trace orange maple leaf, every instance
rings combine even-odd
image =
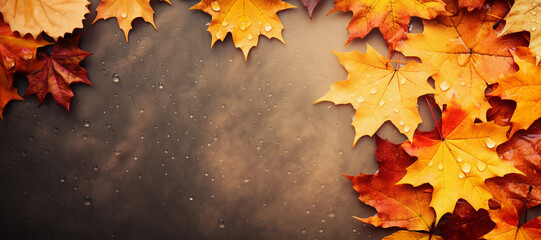
[[[445,3],[441,0],[348,0],[335,0],[334,7],[330,13],[337,11],[348,12],[353,12],[353,16],[347,28],[350,33],[350,36],[346,44],[356,38],[364,38],[375,26],[379,29],[392,53],[399,41],[405,38],[408,31],[408,25],[412,16],[428,19],[432,19],[439,15],[450,15],[445,9]]]
[[[530,240],[541,239],[541,217],[534,218],[523,225],[520,224],[519,219],[519,214],[513,204],[503,201],[500,209],[494,210],[490,210],[489,213],[492,220],[496,223],[496,227],[492,231],[487,234],[483,236],[483,239],[492,240],[508,239],[519,240]]]
[[[235,47],[239,48],[243,51],[246,61],[250,50],[258,44],[259,35],[263,35],[269,38],[275,38],[284,43],[281,33],[284,27],[276,14],[279,11],[296,7],[280,0],[200,0],[202,1],[190,8],[201,10],[212,16],[212,20],[207,30],[211,33],[212,41],[211,48],[217,40],[223,41],[228,33],[231,32]]]
[[[430,206],[434,208],[437,216],[437,222],[446,213],[452,212],[458,199],[463,199],[467,201],[477,210],[481,208],[488,209],[488,200],[492,198],[485,183],[486,179],[511,173],[521,173],[510,164],[500,160],[495,147],[506,140],[506,133],[508,128],[495,125],[491,122],[474,124],[474,118],[453,101],[442,114],[442,120],[432,132],[423,132],[417,131],[412,142],[408,141],[402,144],[404,148],[411,156],[417,156],[418,160],[407,169],[407,175],[397,183],[402,184],[406,183],[418,186],[427,183],[431,184],[434,189],[433,197]]]
[[[475,9],[481,9],[485,3],[485,0],[458,0],[458,7],[463,8],[467,8],[468,11],[472,11]]]
[[[129,33],[132,28],[132,21],[137,18],[141,17],[145,21],[150,23],[157,31],[157,28],[154,22],[154,17],[153,19],[154,12],[150,4],[150,0],[102,0],[96,9],[97,15],[93,23],[101,19],[116,18],[119,26],[123,31],[127,42]],[[166,2],[170,4],[172,3],[168,0],[160,0]]]
[[[410,230],[429,231],[434,221],[435,214],[433,210],[429,205],[432,194],[432,188],[427,184],[416,188],[408,184],[395,185],[406,173],[405,168],[413,163],[415,159],[407,154],[400,146],[380,138],[376,135],[376,142],[377,148],[375,152],[378,163],[379,169],[377,173],[372,175],[361,174],[358,176],[345,176],[352,181],[353,187],[359,194],[359,199],[363,202],[375,208],[378,213],[372,217],[366,218],[356,218],[362,221],[373,225],[377,227],[398,227]]]
[[[500,32],[499,36],[500,36],[512,33],[525,31],[530,33],[530,37],[531,39],[529,47],[536,55],[541,55],[541,26],[538,24],[541,20],[541,2],[537,1],[527,0],[515,0],[513,5],[509,13],[506,17],[506,23],[504,29]]]
[[[432,235],[428,233],[418,232],[414,232],[402,230],[397,232],[396,232],[389,236],[384,237],[382,240],[443,240],[445,239],[441,237],[436,235]]]
[[[2,118],[2,113],[6,104],[12,100],[23,100],[19,95],[16,88],[13,86],[14,74],[16,72],[28,73],[35,69],[36,62],[35,60],[37,48],[50,44],[41,37],[41,34],[36,40],[30,36],[20,37],[20,35],[12,32],[9,26],[4,22],[0,20],[0,57],[1,61],[0,68],[0,118]]]
[[[428,84],[427,80],[433,73],[428,67],[416,62],[410,62],[398,69],[394,68],[388,59],[382,56],[369,45],[365,54],[357,52],[341,53],[334,52],[348,72],[347,80],[335,82],[327,93],[315,102],[330,101],[336,104],[351,104],[356,110],[352,124],[355,128],[354,144],[364,135],[373,135],[385,121],[390,120],[403,133],[410,139],[413,137],[414,131],[418,124],[422,122],[417,109],[417,97],[434,92],[433,88]]]
[[[407,39],[396,48],[407,56],[415,56],[420,58],[423,63],[429,64],[438,72],[434,75],[436,90],[435,97],[437,104],[448,104],[453,97],[459,102],[466,111],[473,111],[476,118],[486,121],[486,112],[490,107],[485,97],[485,90],[488,84],[496,83],[502,77],[513,73],[517,70],[511,54],[507,49],[520,46],[527,46],[528,42],[522,35],[518,34],[497,38],[497,32],[492,28],[498,19],[491,16],[502,16],[507,8],[507,2],[498,0],[492,3],[491,7],[480,10],[475,10],[470,13],[463,9],[454,17],[440,17],[435,21],[424,21],[424,32],[420,34],[409,34]]]
[[[76,28],[82,28],[85,14],[89,13],[88,5],[91,3],[86,0],[5,0],[0,2],[0,11],[5,22],[9,24],[12,30],[18,32],[23,36],[30,33],[36,39],[41,32],[44,32],[56,40],[61,37],[66,33],[70,33]]]
[[[541,80],[538,78],[541,73],[541,67],[535,55],[526,47],[523,47],[512,50],[515,62],[519,66],[519,71],[500,80],[497,87],[488,95],[493,96],[498,96],[503,99],[514,100],[517,104],[516,109],[511,118],[512,127],[511,134],[520,129],[526,129],[536,120],[541,117],[541,93]]]

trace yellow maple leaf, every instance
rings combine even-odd
[[[433,76],[436,88],[435,97],[436,102],[441,105],[446,104],[453,98],[469,111],[475,111],[474,116],[486,122],[486,111],[491,107],[485,97],[485,90],[487,85],[496,83],[502,77],[513,73],[517,70],[512,57],[508,50],[510,48],[527,45],[527,41],[520,35],[510,35],[503,38],[497,38],[497,33],[493,28],[497,18],[492,16],[502,16],[507,9],[507,3],[503,1],[493,1],[489,7],[469,12],[462,8],[457,15],[450,17],[440,17],[435,21],[424,21],[424,32],[420,34],[408,34],[408,39],[404,40],[396,49],[407,56],[419,57],[423,63],[429,64],[437,73]]]
[[[135,19],[140,17],[144,19],[144,21],[149,22],[157,30],[155,23],[153,18],[154,12],[150,4],[150,0],[102,0],[96,10],[98,14],[97,15],[93,23],[101,19],[116,18],[119,26],[123,31],[125,35],[127,42],[129,33],[132,28],[132,21]],[[168,0],[161,0],[170,4],[172,3]]]
[[[414,232],[402,230],[397,232],[396,232],[389,236],[384,237],[382,240],[443,240],[443,238],[439,236],[434,235],[430,235],[429,233],[418,232]]]
[[[4,21],[9,24],[12,30],[18,32],[23,36],[30,33],[36,39],[41,32],[44,32],[56,40],[61,37],[66,33],[70,33],[76,28],[83,28],[83,21],[85,14],[89,13],[88,6],[91,3],[86,0],[0,0],[0,12],[2,13]]]
[[[417,97],[434,92],[427,80],[432,74],[428,67],[416,62],[410,62],[397,70],[390,64],[389,60],[382,56],[368,44],[366,53],[362,54],[356,51],[345,53],[335,53],[348,72],[347,80],[335,82],[327,93],[315,102],[330,101],[336,104],[351,104],[356,110],[352,124],[355,128],[355,134],[354,145],[360,137],[367,135],[373,135],[385,121],[390,120],[403,133],[411,139],[417,126],[421,121],[417,108]]]
[[[488,200],[492,197],[484,181],[489,178],[500,176],[511,173],[522,173],[509,163],[501,161],[496,151],[496,146],[507,140],[506,133],[508,128],[499,126],[492,122],[475,124],[471,113],[467,113],[453,100],[442,114],[442,120],[432,132],[417,132],[412,141],[403,143],[403,147],[410,155],[419,157],[417,161],[407,168],[407,175],[396,184],[410,184],[417,186],[427,183],[431,184],[434,189],[432,200],[430,206],[434,208],[438,221],[444,214],[453,212],[456,202],[460,199],[465,199],[476,211],[480,208],[488,209]]]
[[[243,51],[246,61],[250,49],[258,44],[259,35],[263,35],[269,38],[275,38],[284,43],[281,33],[284,27],[276,14],[279,11],[296,7],[280,0],[200,0],[202,1],[190,8],[201,10],[212,16],[212,20],[207,30],[211,33],[212,39],[211,48],[217,40],[223,41],[229,31],[232,35],[235,46]]]
[[[541,55],[541,25],[538,24],[541,20],[541,1],[523,0],[515,0],[513,5],[509,13],[506,17],[506,23],[504,29],[499,33],[499,37],[511,33],[520,32],[525,31],[530,33],[530,38],[531,40],[529,46],[532,51],[537,55]]]

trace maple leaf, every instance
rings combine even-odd
[[[523,225],[520,225],[519,219],[519,215],[516,208],[510,203],[503,202],[501,209],[495,210],[490,210],[489,213],[492,220],[496,223],[496,227],[492,231],[482,237],[485,239],[490,240],[506,239],[523,240],[528,240],[541,239],[541,217],[534,218]]]
[[[445,223],[439,227],[443,237],[447,240],[476,240],[492,230],[495,226],[495,224],[490,218],[489,214],[484,208],[477,211],[467,202],[463,200],[459,200],[456,205],[452,215],[448,217]]]
[[[521,173],[510,164],[500,160],[495,147],[506,140],[507,128],[496,125],[492,122],[474,124],[474,119],[471,114],[462,109],[456,102],[452,101],[442,115],[442,119],[431,132],[425,132],[417,131],[412,142],[408,141],[402,144],[404,148],[411,156],[417,156],[418,160],[407,169],[407,175],[397,183],[402,184],[407,183],[416,186],[429,183],[435,188],[430,206],[434,208],[437,216],[437,222],[446,213],[452,212],[456,202],[461,198],[469,202],[474,209],[488,208],[488,200],[492,198],[484,181],[489,178],[504,175],[510,173]]]
[[[527,40],[520,34],[510,35],[500,38],[496,38],[496,31],[492,28],[498,19],[492,16],[502,16],[507,8],[507,3],[503,1],[496,1],[491,4],[491,7],[480,10],[475,10],[470,13],[463,9],[454,17],[440,17],[435,21],[424,21],[424,32],[420,34],[408,34],[408,38],[396,48],[407,56],[415,56],[420,58],[423,63],[430,64],[434,70],[439,71],[433,76],[436,88],[435,98],[438,104],[448,104],[453,97],[461,104],[466,111],[475,111],[475,117],[486,122],[486,112],[490,107],[485,97],[485,90],[488,84],[496,83],[502,77],[513,73],[517,70],[511,54],[508,50],[509,48],[528,45]]]
[[[17,94],[17,89],[13,86],[14,74],[16,72],[29,72],[33,70],[35,61],[36,51],[38,47],[44,46],[50,44],[40,36],[36,39],[35,39],[30,36],[22,37],[17,33],[13,33],[8,25],[4,21],[0,20],[0,59],[2,59],[0,69],[0,118],[3,119],[2,114],[4,108],[7,103],[13,100],[24,100]]]
[[[424,65],[412,61],[397,70],[391,65],[389,60],[382,56],[368,44],[366,53],[362,54],[356,51],[345,53],[334,52],[342,64],[348,72],[347,80],[335,82],[327,93],[315,102],[330,101],[336,104],[351,104],[356,110],[352,124],[355,128],[355,134],[354,145],[363,135],[373,135],[385,121],[389,120],[403,132],[410,140],[413,136],[414,130],[421,121],[417,108],[417,97],[434,92],[426,80],[434,73]]]
[[[259,35],[263,35],[269,38],[275,38],[284,43],[281,33],[284,27],[276,14],[279,11],[296,7],[280,0],[203,0],[189,9],[197,9],[205,12],[212,16],[212,20],[207,30],[211,33],[212,41],[211,48],[217,40],[223,41],[227,34],[231,32],[235,47],[239,48],[243,51],[246,61],[249,52],[251,48],[257,46]]]
[[[512,125],[511,134],[512,134],[518,130],[527,128],[537,119],[541,116],[541,114],[537,114],[541,111],[541,94],[538,93],[541,91],[541,80],[537,79],[541,72],[541,67],[536,59],[536,57],[527,47],[522,47],[511,51],[513,54],[514,59],[519,68],[519,71],[500,80],[497,87],[488,95],[493,96],[498,96],[503,99],[514,100],[517,104],[515,112],[511,118]]]
[[[413,232],[403,230],[396,232],[389,236],[384,237],[382,240],[443,240],[443,238],[439,236],[433,235],[427,234],[429,233]]]
[[[69,39],[61,39],[55,44],[50,55],[41,52],[37,57],[42,64],[42,68],[37,72],[28,76],[29,84],[25,95],[36,94],[41,104],[47,93],[51,93],[54,99],[57,104],[65,107],[69,111],[70,100],[74,96],[69,84],[76,83],[84,83],[92,86],[87,77],[87,71],[79,65],[81,61],[91,54],[78,48],[80,35]]]
[[[510,174],[500,178],[493,178],[486,181],[487,186],[495,198],[501,201],[505,200],[515,205],[516,209],[521,211],[526,208],[532,208],[541,204],[541,121],[537,121],[526,130],[519,131],[515,134],[506,142],[501,145],[497,149],[501,159],[514,165],[519,170],[526,175]]]
[[[353,182],[353,187],[359,194],[359,199],[363,202],[377,209],[378,214],[365,219],[357,218],[362,221],[373,225],[377,227],[398,227],[410,230],[420,230],[429,231],[434,221],[435,213],[429,206],[431,198],[432,190],[428,184],[416,188],[410,185],[395,185],[406,173],[405,168],[413,163],[415,159],[407,154],[399,145],[395,145],[389,141],[381,139],[377,135],[375,136],[377,148],[375,152],[379,167],[378,173],[371,175],[361,174],[358,176],[345,176]]]
[[[506,23],[504,29],[499,33],[499,37],[507,34],[525,31],[530,33],[530,38],[531,40],[529,46],[532,51],[537,55],[541,55],[541,37],[540,33],[541,29],[538,28],[541,20],[541,2],[537,1],[527,0],[515,0],[513,5],[506,17]]]
[[[318,5],[321,0],[301,0],[301,2],[307,9],[309,16],[312,17],[313,10],[314,10],[317,5]]]
[[[82,28],[85,14],[90,12],[88,7],[91,3],[86,0],[21,0],[17,1],[13,0],[0,1],[0,12],[2,13],[4,21],[9,24],[12,30],[18,32],[23,36],[30,33],[36,39],[41,32],[44,32],[56,40],[61,37],[66,33],[70,33],[76,28]]]
[[[153,19],[154,12],[150,4],[150,0],[102,0],[96,9],[97,15],[93,23],[101,19],[116,18],[119,26],[123,31],[127,42],[129,33],[132,28],[132,23],[134,19],[141,17],[145,21],[150,23],[157,31],[157,28],[154,22],[154,17]],[[170,4],[172,3],[168,0],[160,0],[166,2]]]
[[[379,29],[392,53],[399,41],[405,38],[408,31],[408,27],[411,17],[418,17],[426,19],[432,19],[439,15],[450,15],[445,9],[445,3],[441,0],[401,0],[397,1],[393,0],[335,0],[334,7],[330,13],[337,11],[348,12],[352,12],[353,16],[347,28],[350,33],[350,36],[346,44],[356,38],[364,38],[375,26]]]
[[[458,0],[458,6],[461,8],[467,8],[468,11],[472,11],[475,9],[481,9],[483,6],[485,2],[485,0]]]

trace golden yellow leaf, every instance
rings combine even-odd
[[[417,109],[417,97],[434,92],[427,80],[432,74],[428,67],[416,62],[410,62],[397,70],[391,64],[388,60],[368,45],[366,54],[362,54],[356,51],[347,53],[335,53],[348,72],[347,80],[335,82],[327,93],[316,102],[330,101],[336,104],[351,104],[356,110],[352,124],[355,128],[355,134],[354,145],[360,137],[367,135],[373,135],[385,121],[389,120],[403,133],[411,140],[417,125],[422,122]]]
[[[61,37],[66,33],[70,33],[76,28],[82,28],[85,14],[89,13],[88,6],[91,3],[86,0],[0,0],[0,12],[2,13],[4,21],[9,24],[12,30],[18,32],[23,36],[30,33],[36,39],[41,32],[44,32],[56,40]]]
[[[485,97],[485,90],[488,84],[496,83],[502,77],[513,73],[517,70],[512,57],[508,50],[510,48],[527,45],[527,41],[520,35],[510,35],[503,38],[497,38],[497,32],[492,28],[498,19],[492,16],[502,16],[508,7],[506,1],[494,1],[490,6],[481,10],[475,10],[470,13],[463,9],[456,15],[452,17],[440,17],[435,21],[424,21],[424,32],[420,34],[408,34],[408,38],[396,48],[407,56],[415,56],[420,58],[422,62],[431,66],[437,73],[433,76],[436,88],[435,97],[436,102],[441,105],[450,103],[452,98],[459,102],[465,110],[474,112],[474,116],[486,122],[486,111],[491,107]]]
[[[212,20],[207,30],[211,33],[212,41],[211,48],[217,40],[223,41],[229,31],[232,35],[235,46],[243,51],[246,61],[250,49],[258,44],[259,35],[263,35],[269,38],[275,38],[283,42],[281,33],[283,29],[283,25],[276,14],[279,11],[296,7],[280,0],[200,0],[202,1],[190,8],[201,10],[212,16]]]
[[[429,233],[417,232],[413,232],[402,230],[401,230],[389,236],[384,237],[382,240],[443,240],[443,238],[439,236],[433,235],[431,237]]]
[[[98,14],[97,15],[93,23],[101,19],[116,18],[120,28],[122,29],[128,42],[128,38],[129,32],[132,28],[132,21],[137,18],[140,17],[144,19],[144,21],[148,22],[157,29],[153,19],[154,12],[150,4],[150,0],[102,0],[96,10]],[[169,0],[161,0],[170,4]]]
[[[480,208],[488,209],[488,200],[492,197],[485,183],[486,179],[512,173],[522,173],[509,163],[501,161],[496,151],[498,145],[507,140],[506,133],[508,128],[499,126],[492,122],[474,124],[474,119],[471,114],[463,110],[460,105],[453,101],[442,114],[442,120],[432,132],[416,132],[412,142],[407,141],[403,145],[404,149],[412,156],[417,156],[418,160],[407,168],[407,173],[404,178],[400,180],[397,184],[410,184],[417,186],[427,183],[431,184],[434,189],[432,200],[430,204],[436,212],[437,222],[446,213],[452,213],[458,199],[465,199],[476,211]]]
[[[506,17],[506,23],[504,29],[500,32],[499,36],[505,35],[511,33],[520,32],[525,31],[530,33],[530,38],[531,40],[529,46],[532,51],[537,55],[541,56],[541,24],[540,26],[541,18],[541,2],[532,0],[515,0],[515,1],[509,13]]]

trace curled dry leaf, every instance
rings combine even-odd
[[[364,38],[375,26],[379,29],[392,52],[400,40],[405,39],[411,17],[417,17],[425,19],[432,19],[439,15],[450,15],[445,9],[445,3],[441,0],[335,0],[334,8],[330,13],[337,11],[348,12],[352,12],[353,16],[347,28],[350,33],[350,36],[346,44],[356,38]]]
[[[522,46],[527,46],[527,40],[520,34],[510,35],[500,38],[496,37],[497,33],[493,28],[497,18],[492,16],[502,16],[507,8],[507,1],[496,0],[489,7],[474,11],[470,13],[463,9],[456,15],[451,17],[440,17],[435,21],[424,21],[424,32],[420,34],[411,34],[396,49],[406,55],[419,57],[423,63],[429,64],[437,73],[433,76],[436,88],[435,99],[438,104],[449,104],[452,98],[462,105],[465,111],[474,112],[474,116],[484,121],[486,120],[486,112],[490,107],[485,97],[485,90],[488,84],[498,83],[500,78],[513,73],[517,70],[511,54],[507,49]]]
[[[417,109],[417,97],[434,92],[426,80],[434,73],[426,66],[416,62],[410,62],[398,69],[394,68],[388,59],[382,56],[369,45],[365,54],[354,51],[347,53],[335,53],[342,64],[348,72],[347,80],[335,82],[327,93],[316,102],[330,101],[336,104],[351,104],[356,110],[352,124],[355,128],[354,145],[359,138],[365,135],[373,135],[385,121],[390,120],[403,133],[411,140],[418,124],[422,122]]]
[[[71,33],[75,28],[82,28],[85,14],[89,13],[88,5],[91,3],[86,0],[0,0],[0,12],[2,13],[4,21],[9,24],[12,30],[18,32],[23,36],[30,33],[36,39],[41,32],[45,32],[48,35],[56,40],[67,33]]]
[[[468,201],[476,211],[481,208],[488,209],[488,200],[492,198],[484,181],[489,178],[520,172],[507,162],[501,161],[496,151],[496,146],[505,141],[507,128],[499,126],[493,123],[474,123],[474,117],[455,102],[452,102],[442,114],[442,120],[432,132],[416,132],[412,142],[403,142],[403,147],[410,155],[419,157],[417,161],[407,168],[407,173],[403,179],[399,181],[399,185],[405,183],[417,186],[427,183],[433,185],[434,191],[430,206],[435,209],[438,222],[445,213],[452,212],[459,198]]]
[[[50,55],[43,53],[38,54],[38,59],[41,63],[41,69],[37,72],[28,76],[29,84],[25,95],[36,94],[42,104],[47,93],[51,93],[54,99],[57,104],[65,107],[69,112],[70,101],[73,95],[70,84],[75,83],[83,83],[91,85],[87,77],[87,71],[79,65],[81,61],[91,54],[78,48],[80,35],[67,40],[62,39],[56,43]]]
[[[116,18],[119,26],[123,31],[127,42],[129,33],[132,28],[132,23],[134,19],[141,17],[145,21],[150,23],[156,30],[157,28],[154,22],[154,12],[150,4],[150,0],[102,0],[96,9],[97,15],[93,23],[101,19]],[[170,4],[172,3],[168,0],[161,0]]]
[[[283,42],[281,33],[284,27],[276,14],[279,11],[296,7],[280,0],[200,0],[202,1],[190,8],[201,10],[212,16],[212,20],[207,30],[211,33],[212,41],[211,48],[217,40],[223,41],[228,33],[231,32],[235,47],[239,48],[243,51],[246,61],[250,50],[258,44],[259,35],[263,35],[269,38],[275,38]]]
[[[404,184],[400,185],[395,185],[406,173],[406,167],[412,164],[415,159],[407,154],[401,147],[376,136],[376,142],[377,146],[376,153],[379,169],[377,173],[372,175],[362,174],[358,176],[345,176],[352,181],[353,187],[359,194],[359,199],[363,202],[375,208],[378,213],[372,217],[366,218],[356,218],[362,221],[373,225],[377,227],[398,227],[411,230],[429,231],[434,221],[435,214],[433,209],[429,205],[432,193],[432,189],[428,184],[418,187]]]

